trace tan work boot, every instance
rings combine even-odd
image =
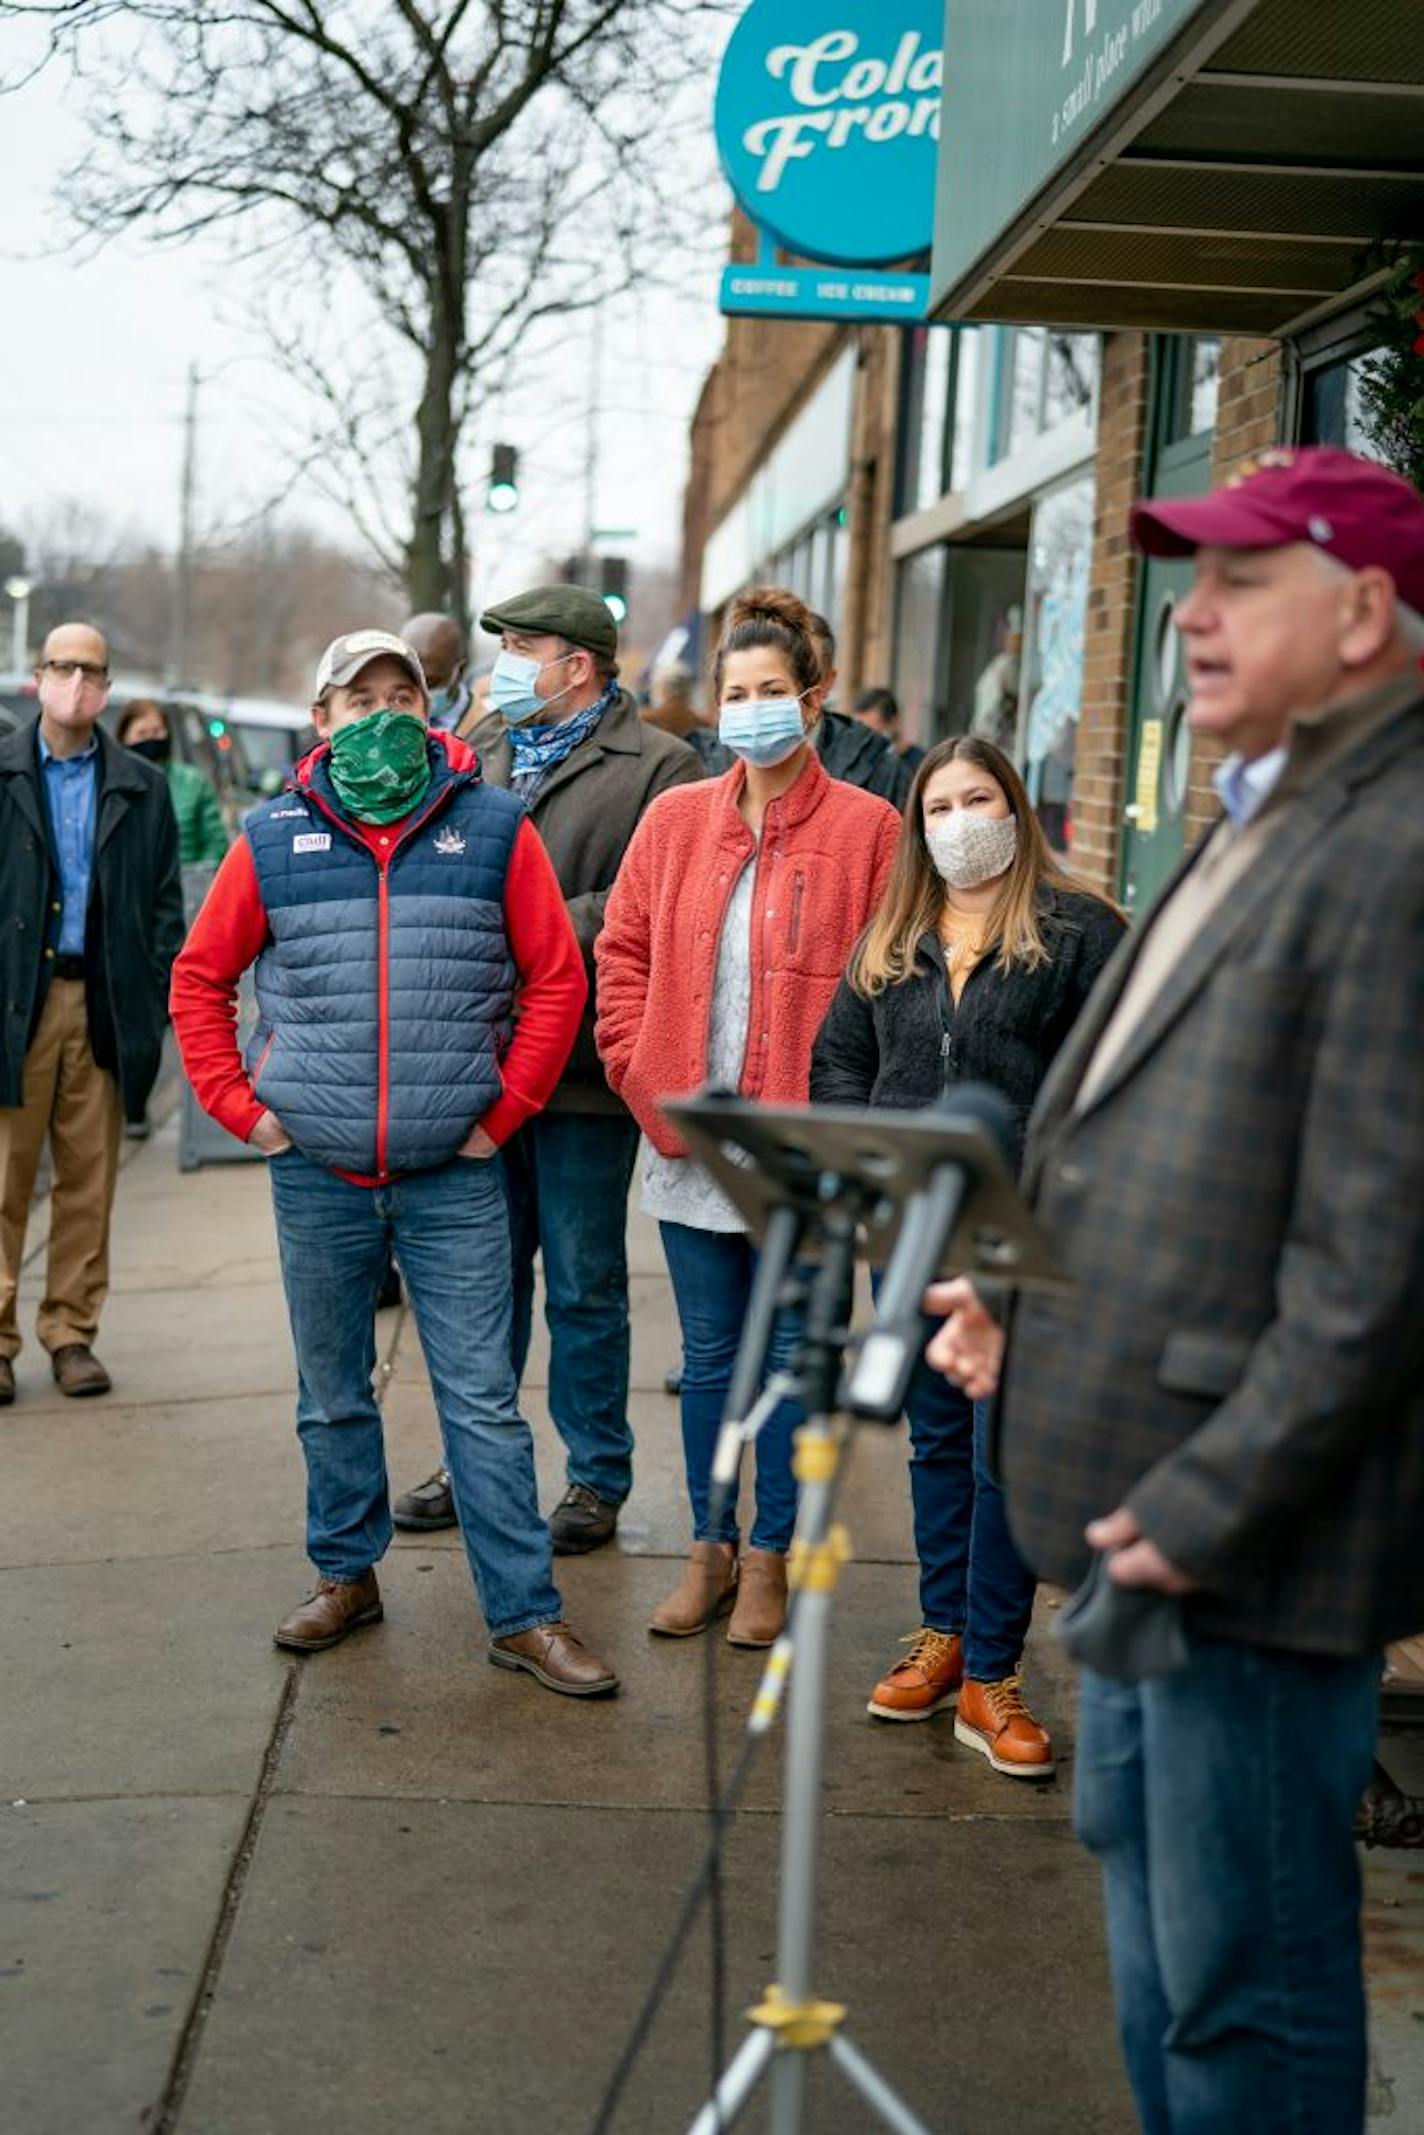
[[[742,1555],[738,1590],[727,1635],[729,1643],[738,1647],[763,1648],[773,1645],[784,1627],[787,1610],[787,1575],[785,1554],[748,1548]]]
[[[356,1628],[383,1620],[383,1607],[374,1570],[369,1572],[356,1582],[340,1582],[321,1577],[314,1593],[280,1623],[274,1634],[274,1644],[285,1649],[306,1652],[324,1650],[338,1644]]]
[[[901,1642],[910,1648],[874,1686],[867,1708],[870,1714],[890,1721],[917,1721],[927,1719],[958,1696],[963,1676],[962,1637],[924,1627]]]
[[[567,1622],[557,1622],[492,1641],[487,1654],[492,1665],[528,1672],[545,1687],[564,1695],[580,1697],[605,1696],[617,1690],[619,1679],[614,1671],[584,1647]]]
[[[651,1633],[671,1637],[687,1637],[700,1634],[732,1604],[738,1581],[737,1551],[733,1542],[699,1541],[694,1543],[680,1584],[654,1612],[647,1627]]]
[[[993,1682],[964,1680],[960,1692],[955,1724],[956,1739],[984,1755],[995,1770],[1012,1777],[1035,1780],[1052,1778],[1055,1764],[1050,1735],[1027,1708],[1018,1675]]]

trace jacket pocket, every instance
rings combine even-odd
[[[1167,1335],[1157,1366],[1157,1382],[1168,1391],[1225,1398],[1236,1389],[1245,1373],[1254,1345],[1249,1338],[1203,1330],[1179,1329]]]
[[[800,944],[805,887],[805,872],[798,868],[793,875],[787,933],[787,953],[794,956]]]
[[[270,1031],[252,1070],[250,1080],[254,1098],[260,1097],[260,1081],[276,1042],[276,1028]]]

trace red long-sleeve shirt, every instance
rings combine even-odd
[[[497,1146],[546,1104],[561,1074],[578,1029],[588,990],[583,961],[552,864],[532,822],[519,825],[505,877],[504,924],[517,975],[517,1017],[512,1041],[501,1062],[502,1094],[478,1124]],[[185,1071],[202,1107],[239,1139],[247,1140],[265,1108],[255,1099],[236,1039],[237,981],[271,939],[250,846],[242,837],[224,859],[172,972],[170,1010]],[[397,845],[403,824],[353,825],[381,866]]]

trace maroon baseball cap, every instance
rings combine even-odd
[[[1424,497],[1405,479],[1381,465],[1339,448],[1272,448],[1247,463],[1206,497],[1167,502],[1146,501],[1136,504],[1131,517],[1131,537],[1145,555],[1182,557],[1205,545],[1249,549],[1308,542],[1355,571],[1376,565],[1390,573],[1401,601],[1424,614]]]

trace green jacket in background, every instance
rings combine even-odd
[[[216,793],[206,776],[197,768],[184,762],[170,759],[163,768],[178,828],[181,864],[185,865],[207,862],[220,862],[228,851],[229,839]]]

